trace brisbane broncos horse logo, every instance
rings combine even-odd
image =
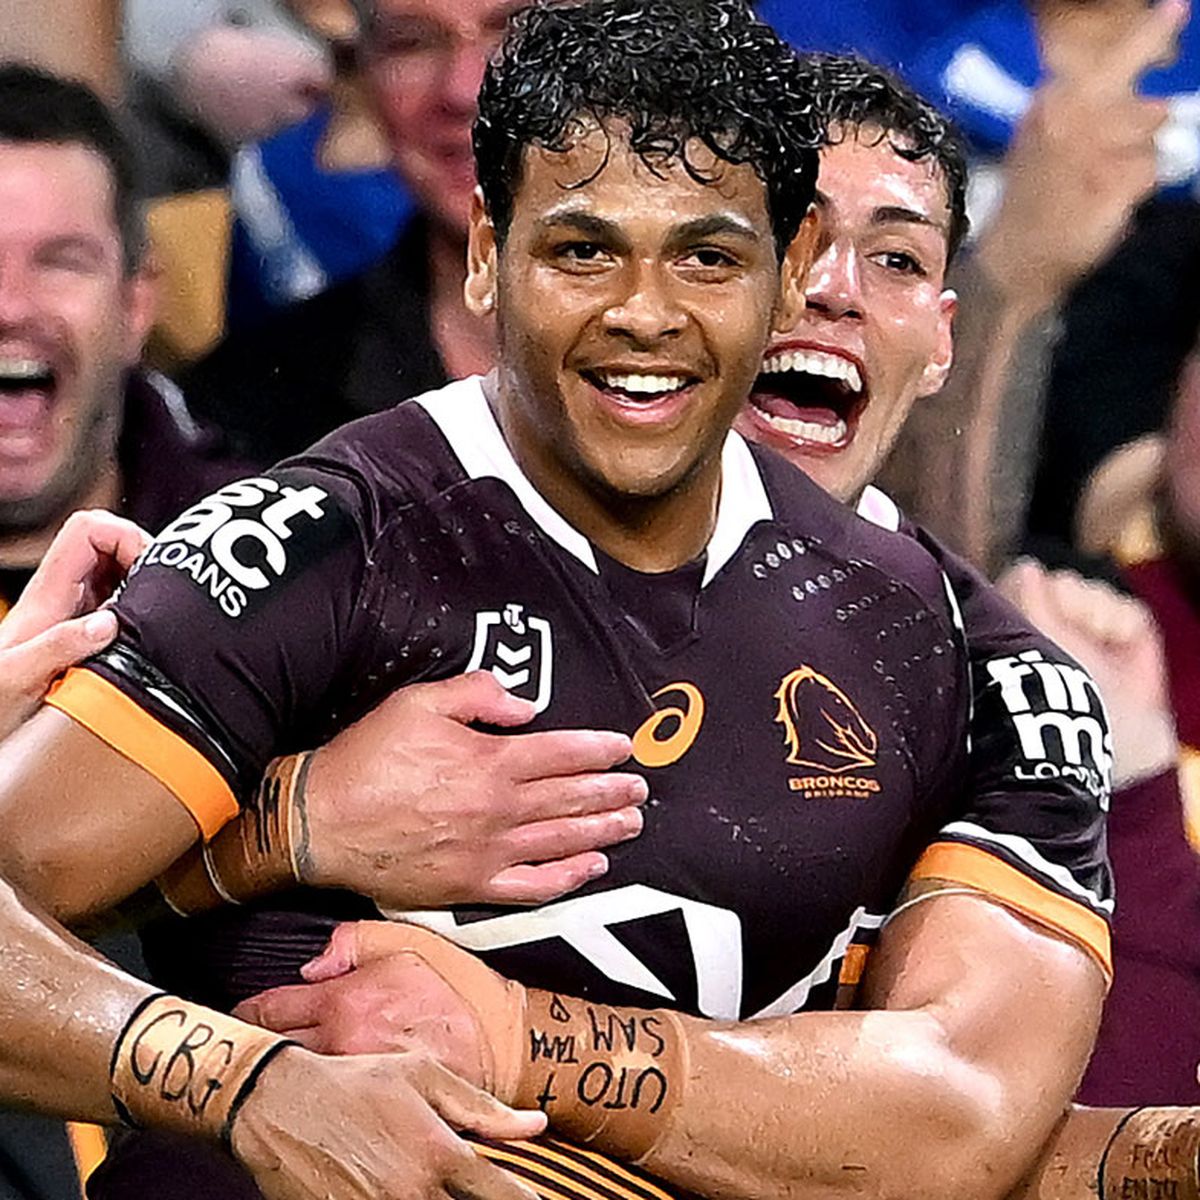
[[[784,727],[789,764],[812,767],[831,774],[870,767],[876,765],[877,735],[861,716],[848,696],[828,678],[805,664],[784,677],[775,695],[778,705],[776,721]]]

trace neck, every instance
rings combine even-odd
[[[700,465],[685,481],[660,496],[644,497],[617,496],[567,468],[535,432],[524,428],[519,406],[505,401],[494,376],[489,376],[484,387],[507,443],[523,472],[548,503],[603,553],[633,569],[647,573],[661,573],[674,570],[695,559],[705,549],[715,527],[721,483],[721,449]]]
[[[86,491],[76,497],[72,505],[43,527],[35,530],[7,531],[0,530],[0,570],[23,570],[36,568],[63,524],[72,513],[79,509],[101,508],[115,511],[119,508],[122,490],[121,476],[116,465],[113,461],[99,474]]]

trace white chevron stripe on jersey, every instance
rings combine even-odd
[[[743,949],[740,917],[726,909],[675,895],[640,883],[571,899],[527,910],[460,924],[452,913],[435,911],[383,913],[390,919],[409,921],[443,935],[465,949],[481,952],[560,938],[612,980],[673,1001],[674,996],[641,959],[628,950],[612,933],[610,927],[629,921],[675,912],[682,914],[693,956],[697,986],[697,1008],[708,1017],[739,1020],[743,985]]]
[[[844,957],[855,933],[861,928],[877,930],[886,922],[886,916],[868,913],[861,905],[855,911],[847,927],[834,940],[829,950],[810,974],[797,982],[775,1001],[753,1015],[750,1019],[759,1019],[790,1015],[803,1008],[813,988],[825,983],[832,977],[835,965]]]

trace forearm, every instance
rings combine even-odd
[[[882,1197],[1001,1196],[1026,1164],[996,1144],[1000,1096],[990,1077],[955,1054],[937,1019],[923,1012],[819,1013],[734,1025],[633,1009],[615,1009],[530,991],[528,1040],[517,1102],[542,1105],[559,1133],[634,1162],[666,1181],[710,1197],[818,1197],[866,1194]],[[1029,1122],[1014,1122],[1008,1130],[1018,1142],[1035,1145],[1048,1134],[1054,1116],[1043,1114]]]
[[[1175,1200],[1193,1200],[1200,1195],[1200,1108],[1093,1109],[1074,1105],[1059,1123],[1033,1170],[1011,1194],[1009,1200],[1116,1200],[1121,1197],[1171,1197]]]
[[[248,805],[207,844],[196,844],[158,879],[158,887],[167,903],[180,915],[189,916],[215,909],[227,903],[246,903],[301,884],[314,884],[309,867],[305,783],[312,754],[305,752],[273,760]]]
[[[593,1144],[704,1195],[739,1197],[833,1197],[839,1194],[983,1200],[1004,1197],[1035,1160],[1075,1090],[1094,1037],[1104,988],[1100,972],[1080,949],[1030,926],[1001,907],[971,895],[930,895],[892,922],[874,950],[859,996],[864,1011],[812,1013],[730,1026],[671,1016],[651,1031],[665,1041],[671,1028],[681,1030],[679,1053],[647,1037],[637,1050],[641,1070],[669,1060],[684,1064],[656,1111],[648,1082],[641,1095],[650,1137],[639,1160],[602,1128]],[[579,1033],[573,1114],[586,1120],[595,1088],[579,1096],[587,1056],[605,1048],[585,1007],[574,1019]],[[525,1009],[551,1029],[563,1026],[533,993]],[[556,1090],[569,1106],[571,1078],[559,1075]],[[553,1102],[546,1108],[552,1123],[561,1121]],[[527,1055],[539,1044],[531,1035],[524,1047]],[[620,1136],[628,1122],[623,1116],[615,1131]]]
[[[997,287],[982,264],[968,259],[950,282],[961,294],[955,325],[955,363],[943,390],[917,403],[881,476],[881,482],[911,516],[925,524],[966,557],[985,566],[1010,543],[1019,528],[1028,491],[1031,455],[1041,424],[1041,404],[1051,345],[1052,317],[1032,309]]]
[[[116,1119],[109,1088],[109,1066],[115,1041],[135,1007],[155,989],[120,972],[43,915],[8,884],[0,880],[0,1030],[0,1100],[67,1118],[109,1123]]]

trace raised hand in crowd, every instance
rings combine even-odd
[[[1139,601],[1122,594],[1103,582],[1086,579],[1071,571],[1051,571],[1033,560],[1020,560],[998,580],[999,588],[1033,624],[1070,654],[1089,672],[1099,689],[1109,715],[1114,739],[1114,786],[1118,788],[1172,767],[1179,751],[1168,693],[1166,669],[1161,638],[1149,610]]]
[[[198,33],[177,51],[173,70],[177,95],[209,129],[231,145],[257,140],[303,119],[333,84],[330,66],[320,52],[291,36],[268,30],[217,24]]]
[[[1136,205],[1154,189],[1156,178],[1155,134],[1167,117],[1166,103],[1137,94],[1142,75],[1171,56],[1189,14],[1188,0],[1162,0],[1144,11],[1116,13],[1110,5],[1082,5],[1050,0],[1038,6],[1039,33],[1048,77],[1036,92],[1005,161],[1005,195],[993,224],[981,238],[978,253],[992,280],[1009,299],[1032,314],[1057,304],[1075,281],[1099,262],[1121,235]]]
[[[883,481],[910,513],[978,565],[994,569],[1006,559],[1024,521],[1052,344],[1050,322],[1037,319],[1063,303],[1070,288],[1100,262],[1121,236],[1139,202],[1153,190],[1156,178],[1155,134],[1167,116],[1165,103],[1138,95],[1141,76],[1170,55],[1189,14],[1188,0],[1161,0],[1153,7],[1045,0],[1035,6],[1047,75],[1035,94],[1004,161],[1005,191],[997,214],[982,234],[969,262],[976,268],[951,280],[962,299],[955,325],[955,368],[936,403],[919,406]],[[946,438],[948,426],[963,429],[963,438]]]
[[[131,565],[149,543],[149,536],[135,524],[105,511],[76,511],[64,524],[17,602],[0,624],[0,737],[8,735],[32,713],[55,678],[69,667],[104,648],[117,634],[117,619],[110,611],[97,608],[112,594]]]

